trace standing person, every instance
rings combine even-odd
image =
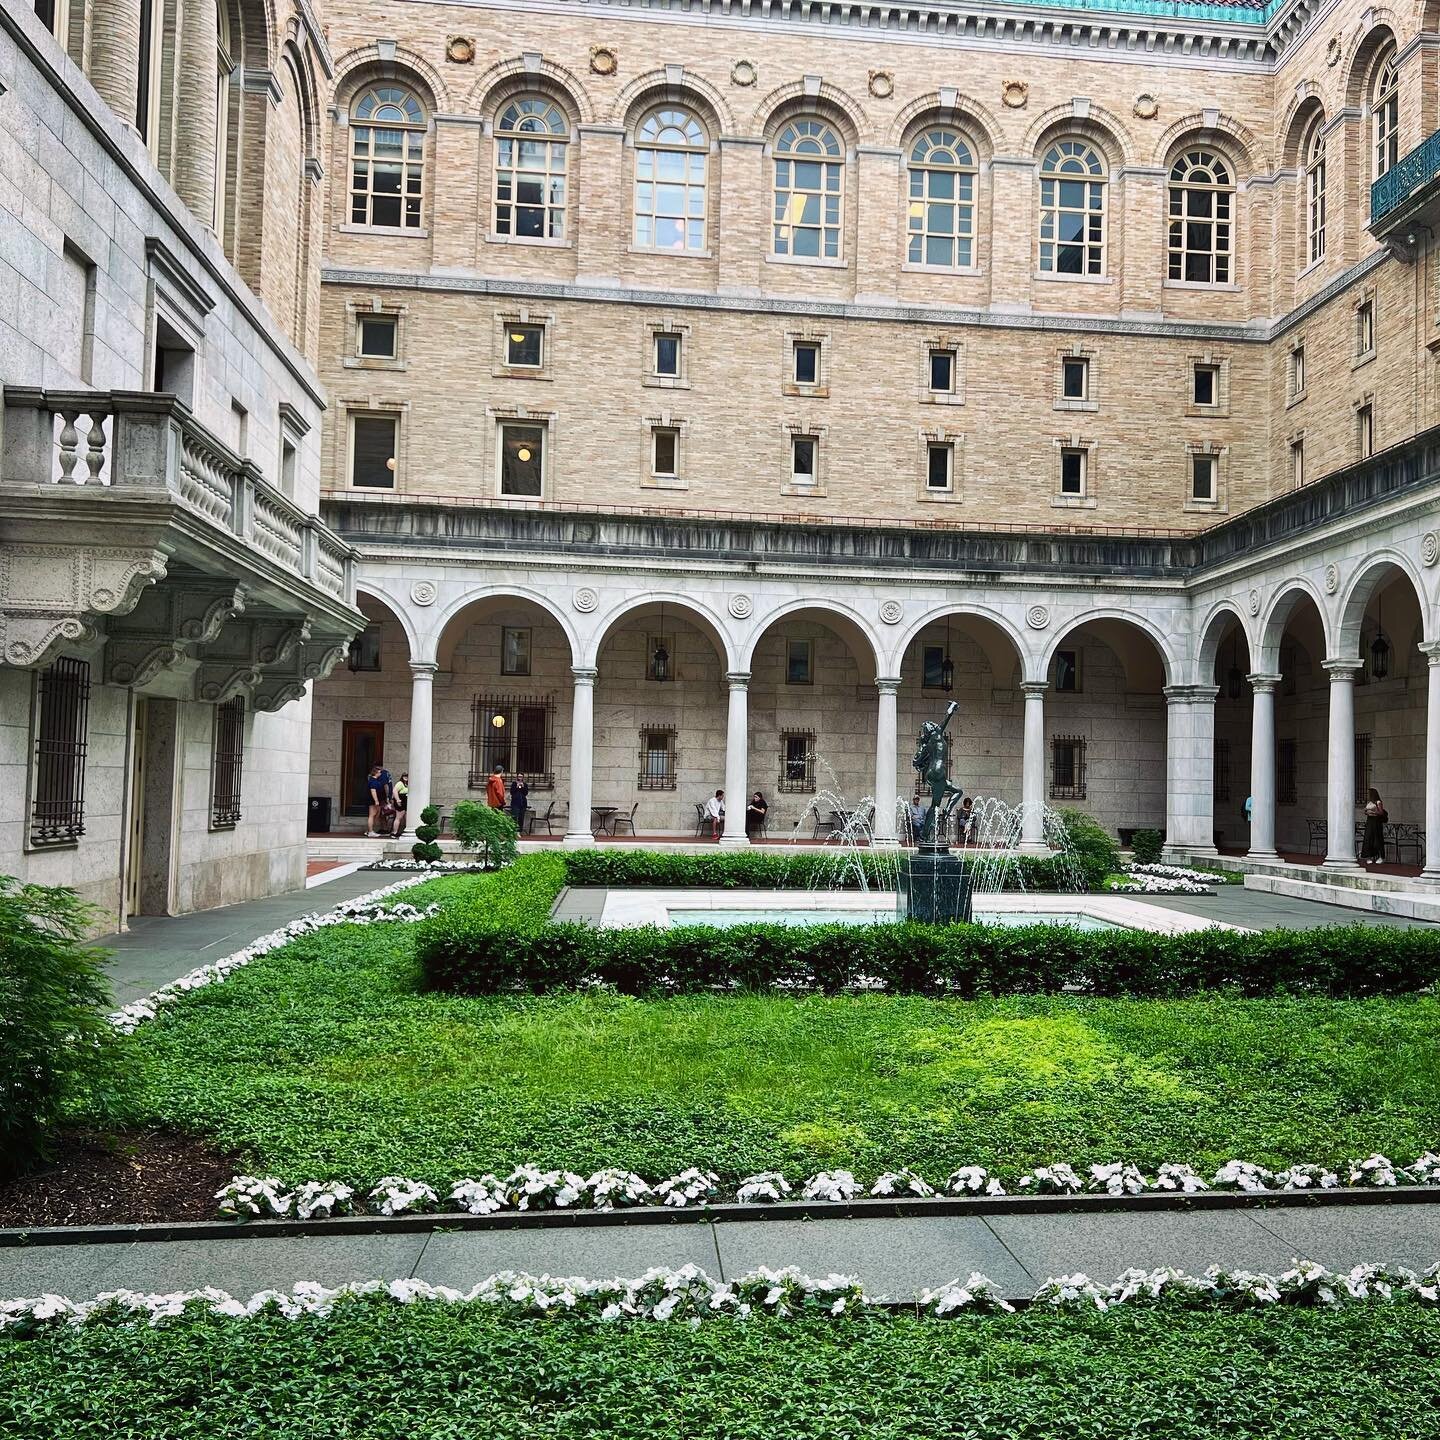
[[[380,838],[379,824],[382,820],[382,812],[391,805],[392,789],[391,777],[378,760],[370,769],[367,780],[368,810],[366,838]]]
[[[519,834],[523,834],[528,803],[528,786],[523,774],[518,773],[513,777],[510,787],[510,813]]]
[[[1377,789],[1370,787],[1365,808],[1365,821],[1360,854],[1362,865],[1384,863],[1384,827],[1388,820],[1388,815]]]
[[[403,772],[395,783],[392,790],[395,808],[394,837],[398,839],[403,836],[407,822],[408,800],[408,772]]]
[[[917,790],[910,803],[909,813],[912,843],[918,844],[924,827],[926,815],[926,808]]]
[[[764,829],[768,810],[768,804],[762,792],[757,789],[747,807],[745,825],[747,837],[753,841],[759,838]]]
[[[506,802],[506,791],[503,766],[497,763],[487,782],[486,792],[487,804],[493,809],[504,810]]]
[[[705,803],[704,816],[710,822],[712,830],[712,839],[718,841],[722,831],[725,811],[723,790],[717,790],[714,795]]]
[[[957,820],[957,837],[963,845],[968,845],[973,837],[972,833],[974,826],[973,799],[967,796],[963,801]]]

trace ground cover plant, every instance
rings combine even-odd
[[[1165,1301],[1094,1314],[1045,1310],[942,1321],[872,1313],[841,1319],[720,1318],[700,1324],[613,1323],[566,1316],[517,1321],[479,1307],[397,1304],[378,1297],[338,1306],[329,1318],[202,1319],[150,1326],[93,1324],[0,1343],[0,1432],[19,1440],[76,1440],[136,1433],[136,1417],[169,1440],[250,1434],[281,1440],[343,1435],[371,1440],[488,1434],[532,1440],[538,1437],[721,1440],[949,1437],[1065,1437],[1070,1440],[1141,1434],[1195,1440],[1218,1435],[1303,1440],[1428,1433],[1423,1416],[1440,1412],[1440,1326],[1433,1312],[1412,1304],[1363,1303],[1330,1310],[1285,1307],[1259,1313],[1192,1310]]]

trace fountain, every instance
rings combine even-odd
[[[964,791],[949,780],[950,740],[947,727],[959,707],[957,702],[951,701],[941,722],[927,721],[922,724],[912,765],[932,798],[921,827],[917,854],[908,858],[901,876],[901,910],[905,918],[930,923],[946,924],[971,921],[973,880],[963,858],[952,853],[944,836]]]

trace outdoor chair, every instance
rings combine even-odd
[[[1307,822],[1309,836],[1307,853],[1314,855],[1326,855],[1328,848],[1328,826],[1325,820],[1311,819]]]
[[[838,812],[832,811],[825,817],[817,810],[814,815],[814,824],[812,839],[831,838],[842,824]]]
[[[695,802],[696,818],[696,824],[695,833],[697,837],[703,835],[707,824],[705,812],[705,806],[703,802]]]
[[[527,816],[529,834],[535,834],[538,826],[544,825],[546,835],[554,835],[553,824],[558,821],[563,825],[568,815],[568,805],[557,812],[557,802],[552,800],[544,813],[532,811]]]
[[[610,819],[610,832],[612,836],[619,833],[619,827],[623,825],[628,827],[629,832],[632,836],[636,834],[634,821],[639,802],[636,802],[629,814],[618,813]]]
[[[1412,824],[1395,824],[1386,826],[1386,845],[1393,857],[1393,863],[1400,864],[1412,863],[1422,866],[1424,862],[1425,840],[1423,830]]]

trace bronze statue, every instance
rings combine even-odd
[[[933,846],[937,843],[938,821],[947,821],[965,792],[950,781],[948,776],[950,745],[947,727],[958,708],[958,702],[951,701],[942,722],[927,721],[922,724],[912,765],[919,774],[922,785],[930,790],[931,802],[919,838],[920,843]]]

